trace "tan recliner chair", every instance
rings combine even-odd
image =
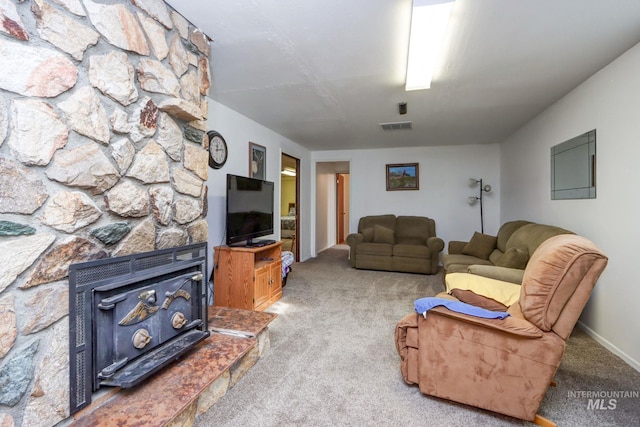
[[[401,369],[404,380],[409,384],[417,384],[422,393],[466,404],[530,421],[545,420],[535,415],[559,366],[568,339],[588,299],[597,280],[607,264],[608,258],[588,239],[575,235],[559,235],[546,240],[534,253],[525,270],[519,301],[507,308],[510,315],[503,320],[481,318],[451,311],[441,306],[429,310],[425,318],[417,312],[406,316],[396,325],[396,346],[401,358]]]

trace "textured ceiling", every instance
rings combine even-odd
[[[640,0],[457,0],[452,13],[444,54],[429,90],[404,92],[404,81],[411,0],[263,0],[241,1],[217,0],[169,0],[169,4],[212,38],[211,64],[213,77],[212,98],[282,135],[312,150],[493,143],[501,141],[621,54],[640,41]],[[378,123],[413,121],[412,130],[383,132]],[[398,115],[398,102],[408,102],[408,114]]]

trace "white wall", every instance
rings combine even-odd
[[[336,169],[334,163],[316,163],[315,208],[315,247],[316,253],[321,251],[336,244],[336,238],[335,234],[336,226]]]
[[[500,153],[498,144],[484,145],[446,146],[366,150],[318,151],[312,153],[312,161],[317,165],[325,162],[350,161],[350,232],[356,231],[359,219],[363,216],[376,214],[417,215],[433,218],[436,222],[436,234],[447,242],[451,240],[468,240],[475,231],[480,231],[480,213],[478,205],[468,206],[467,197],[478,195],[478,187],[472,188],[467,184],[470,177],[483,178],[485,183],[493,186],[492,193],[484,193],[485,233],[495,234],[500,226]],[[419,191],[386,191],[386,164],[419,162]],[[335,210],[315,207],[316,215],[335,215]],[[316,181],[325,181],[327,171],[317,167]],[[323,243],[332,243],[319,237],[315,248],[323,249]],[[316,223],[330,220],[316,217]],[[335,194],[329,195],[335,203]]]
[[[309,233],[311,212],[303,207],[311,205],[310,177],[311,173],[310,160],[310,152],[296,143],[283,137],[235,111],[209,98],[208,119],[209,130],[215,130],[221,133],[227,143],[229,154],[227,162],[223,168],[216,170],[210,168],[207,182],[208,188],[208,207],[207,220],[209,228],[208,239],[210,254],[213,247],[224,243],[226,194],[226,174],[248,176],[249,169],[249,141],[266,147],[266,180],[274,182],[276,191],[275,210],[275,217],[280,218],[280,186],[281,154],[285,153],[300,159],[300,193],[302,209],[300,211],[300,226],[302,234]],[[305,244],[302,236],[303,245],[299,246],[301,261],[309,258],[309,243]],[[275,223],[276,235],[267,238],[279,239],[279,224]],[[212,269],[211,262],[208,270]]]
[[[505,141],[502,145],[502,189],[501,222],[520,218],[561,226],[591,239],[609,256],[609,262],[581,318],[581,323],[591,335],[640,371],[640,316],[638,310],[640,287],[635,268],[638,263],[640,200],[636,188],[640,178],[640,73],[640,44],[636,46],[592,77]],[[597,130],[597,198],[588,200],[550,200],[550,147],[594,128]]]

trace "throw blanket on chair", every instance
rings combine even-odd
[[[465,303],[459,301],[455,301],[443,298],[431,297],[426,297],[414,300],[414,307],[416,312],[423,315],[426,318],[427,311],[436,306],[444,306],[449,309],[449,310],[474,316],[484,318],[488,318],[503,319],[509,315],[509,313],[505,312],[492,311]]]

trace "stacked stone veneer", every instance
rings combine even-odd
[[[0,426],[52,426],[69,417],[68,328],[68,266],[73,263],[207,241],[206,209],[207,145],[205,136],[207,107],[205,99],[210,85],[208,38],[160,0],[0,0]]]

